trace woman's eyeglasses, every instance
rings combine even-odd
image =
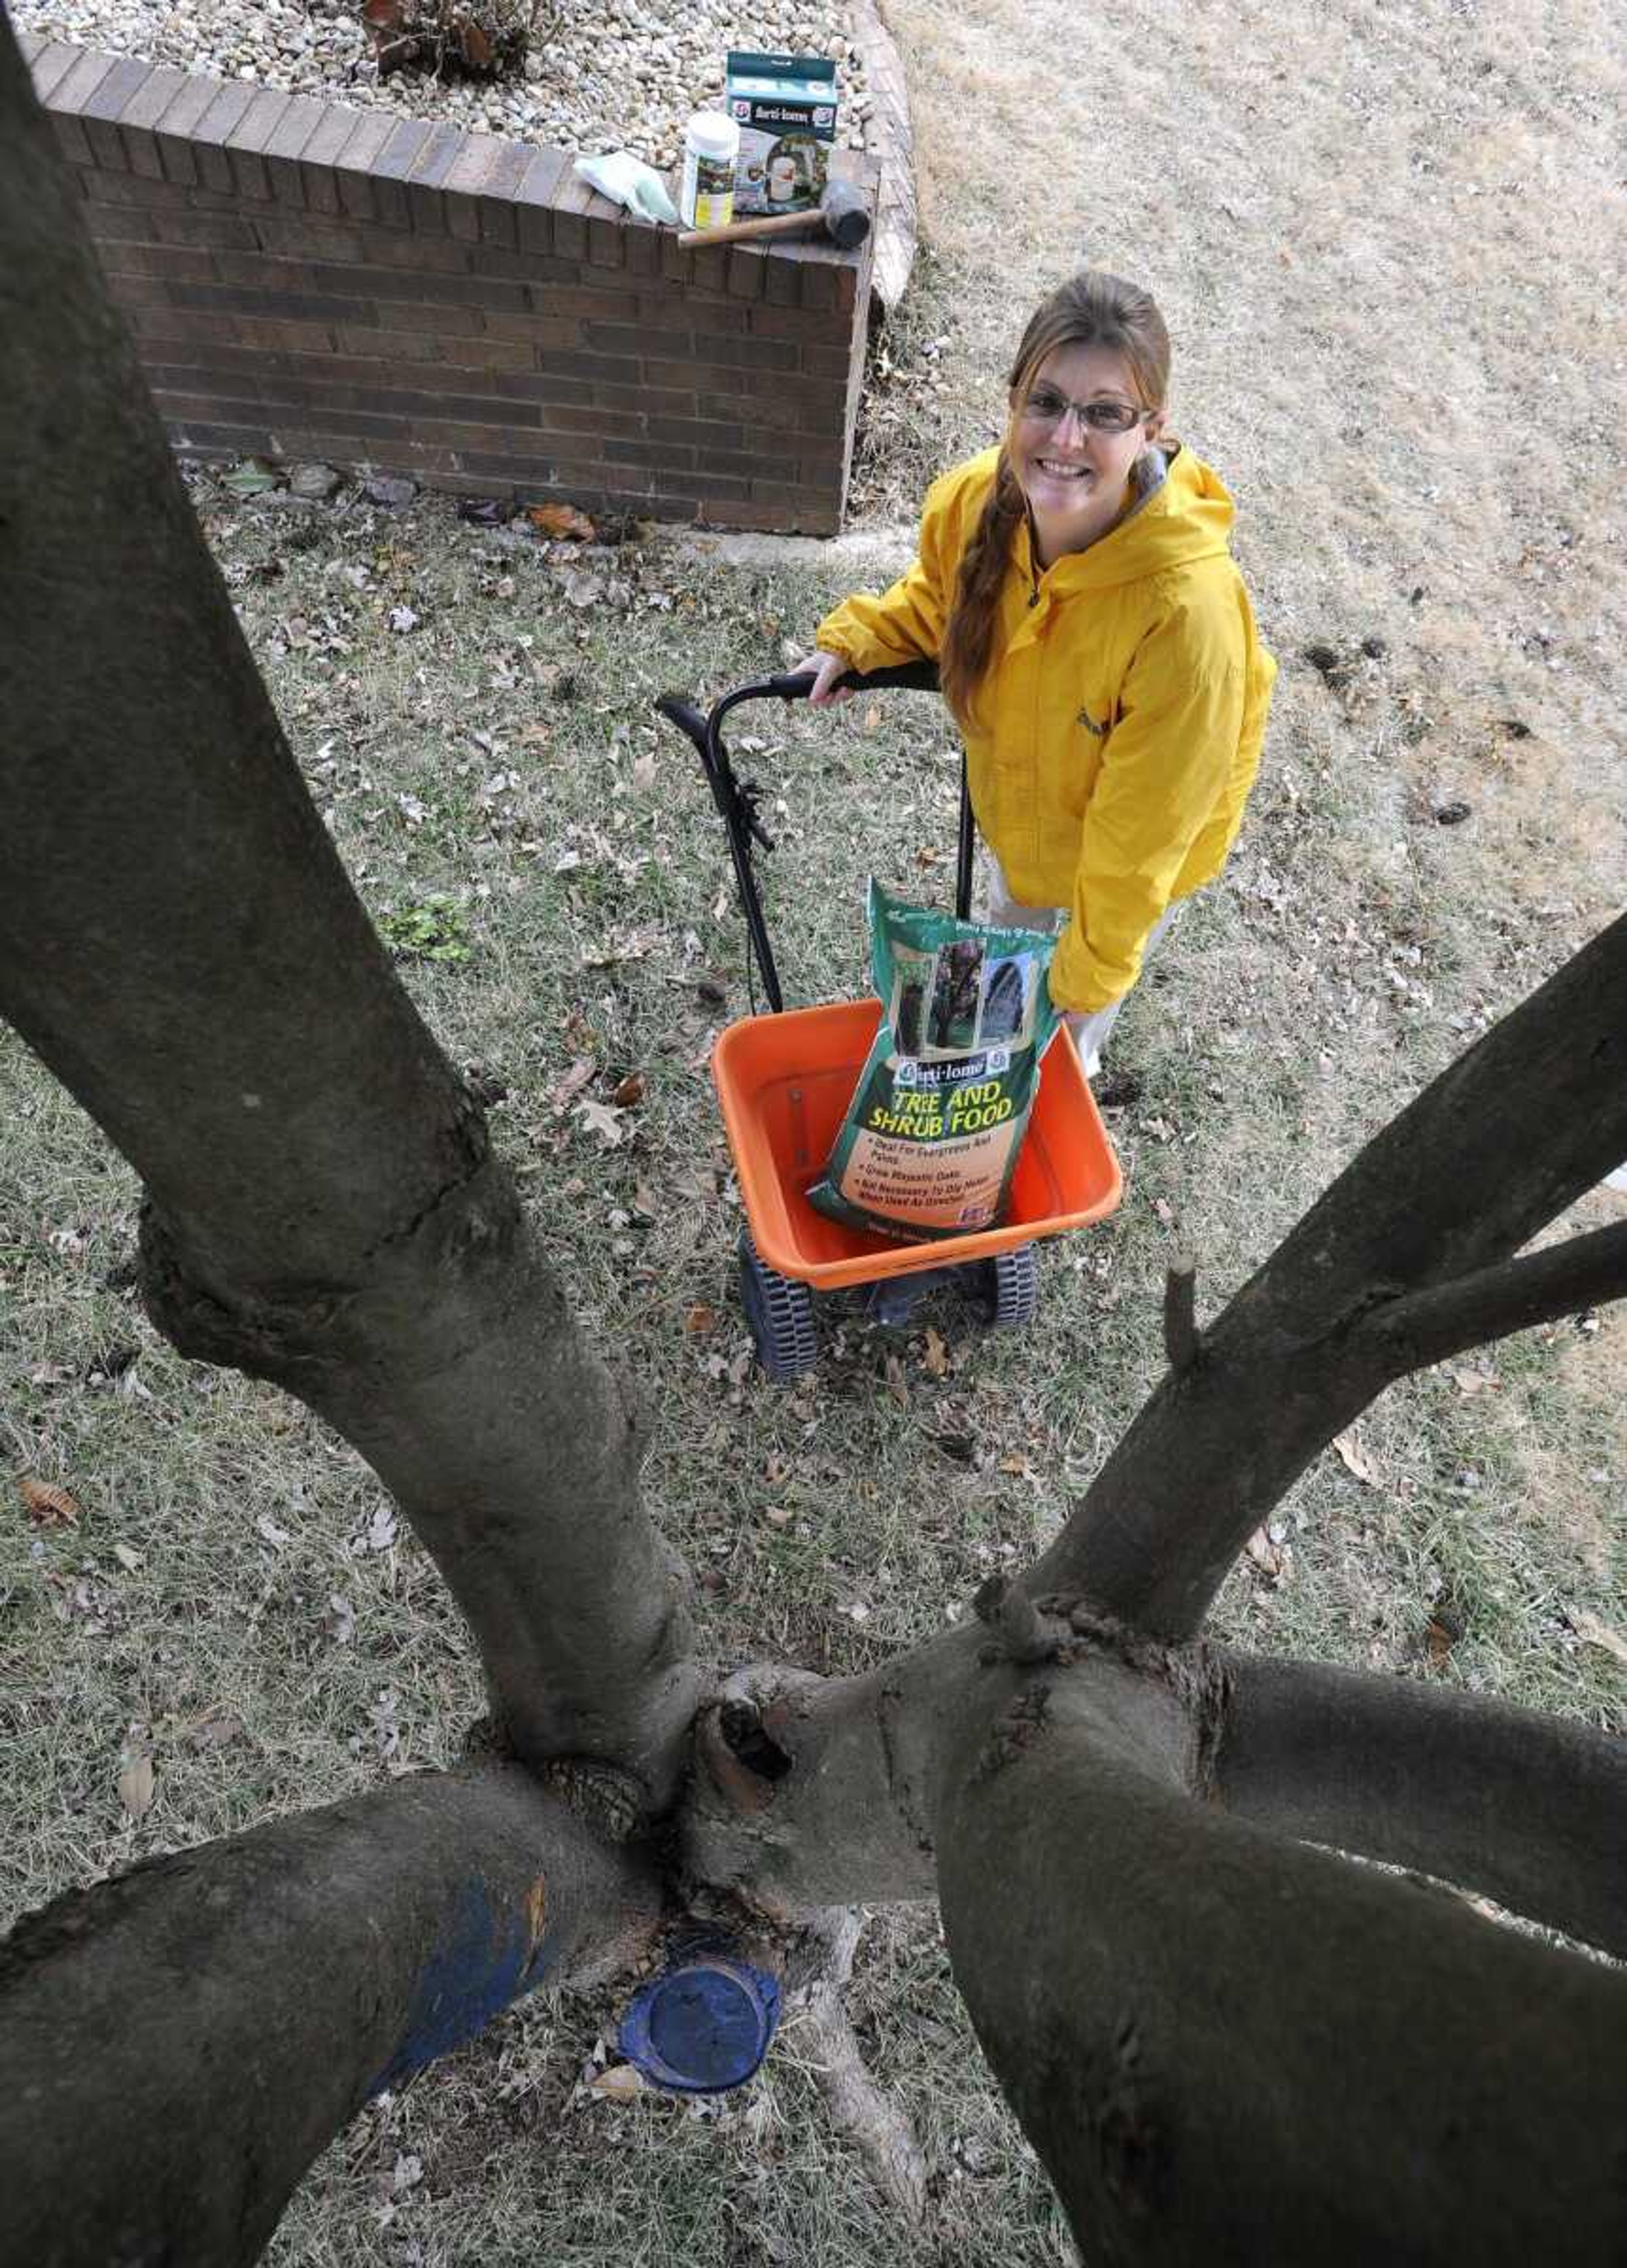
[[[1061,423],[1071,409],[1083,426],[1098,431],[1118,434],[1128,431],[1151,414],[1123,401],[1106,400],[1081,402],[1072,401],[1052,387],[1040,387],[1029,394],[1023,406],[1026,418],[1039,426],[1051,427]]]

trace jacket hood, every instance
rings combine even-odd
[[[1043,576],[1044,586],[1059,595],[1102,590],[1151,578],[1209,556],[1227,554],[1234,508],[1230,495],[1217,475],[1190,451],[1179,446],[1166,453],[1167,475],[1111,531],[1083,553],[1065,555]],[[1034,572],[1027,519],[1018,529],[1013,559],[1026,578]],[[991,478],[998,453],[988,453]]]

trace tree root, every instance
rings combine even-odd
[[[784,2030],[794,2034],[806,2058],[804,2066],[818,2084],[834,2129],[854,2144],[880,2195],[916,2230],[924,2226],[927,2200],[927,2164],[909,2117],[894,2097],[877,2083],[865,2064],[843,1998],[863,1923],[856,1909],[831,1909],[816,1917],[813,1937],[825,1957],[794,1995],[794,2010]]]

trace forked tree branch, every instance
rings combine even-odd
[[[1244,1655],[1223,1649],[1229,1694],[1215,1756],[1215,1797],[1233,1816],[1286,1834],[1410,1867],[1489,1896],[1515,1912],[1627,1959],[1627,1741],[1576,1719],[1539,1714],[1414,1679],[1380,1676],[1313,1663]]]
[[[1460,1900],[1281,1838],[1195,1801],[1145,1758],[1131,1757],[1109,1714],[1084,1712],[1036,1678],[1021,1704],[966,1740],[940,1803],[938,1836],[944,1921],[955,1975],[992,2066],[1059,2191],[1086,2258],[1123,2264],[1348,2268],[1404,2260],[1417,2268],[1528,2268],[1536,2261],[1618,2259],[1627,2246],[1627,2193],[1620,2180],[1619,2105],[1627,2095],[1627,1976],[1486,1922]]]
[[[699,1685],[679,1582],[638,1498],[639,1431],[628,1397],[571,1320],[470,1094],[426,1030],[367,920],[309,797],[202,538],[3,11],[0,15],[0,1009],[107,1133],[146,1184],[144,1289],[156,1322],[188,1352],[276,1381],[300,1395],[367,1455],[434,1557],[472,1627],[516,1749],[529,1761],[580,1753],[626,1765],[650,1808],[664,1808],[678,1786]]]
[[[1394,1348],[1410,1372],[1526,1329],[1552,1322],[1627,1294],[1627,1222],[1609,1226],[1402,1297],[1376,1311],[1366,1328],[1380,1342]]]
[[[1195,1632],[1248,1537],[1324,1446],[1415,1361],[1409,1341],[1385,1330],[1386,1316],[1439,1292],[1447,1306],[1410,1309],[1423,1331],[1435,1324],[1448,1344],[1453,1285],[1499,1269],[1544,1226],[1627,1155],[1627,917],[1609,927],[1443,1074],[1366,1147],[1204,1334],[1202,1362],[1166,1377],[1116,1447],[1061,1535],[1026,1580],[1034,1593],[1083,1590],[1112,1613],[1174,1638]],[[1542,1270],[1492,1281],[1491,1314],[1505,1329],[1529,1285],[1555,1293],[1564,1261]],[[1590,1239],[1578,1285],[1615,1279],[1618,1247]]]
[[[2,2268],[161,2260],[173,2268],[235,2268],[257,2258],[293,2188],[316,2154],[364,2102],[471,2037],[519,1994],[622,1963],[643,1949],[661,1917],[661,1897],[644,1857],[600,1840],[518,1766],[495,1764],[399,1779],[386,1791],[141,1866],[121,1878],[65,1897],[22,1923],[0,1947],[0,2163],[6,2169],[0,2242]]]

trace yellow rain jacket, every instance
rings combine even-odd
[[[965,743],[975,817],[1019,902],[1067,910],[1051,970],[1052,997],[1067,1010],[1094,1012],[1123,996],[1137,980],[1147,937],[1170,902],[1187,896],[1219,873],[1236,834],[1258,764],[1276,664],[1259,642],[1247,592],[1227,546],[1233,504],[1215,473],[1182,447],[1160,485],[1093,547],[1036,572],[1026,520],[1018,526],[997,621],[992,659]],[[939,478],[926,497],[917,563],[881,597],[853,596],[820,624],[816,643],[863,672],[939,652],[961,559],[995,476],[998,453],[991,449]]]

